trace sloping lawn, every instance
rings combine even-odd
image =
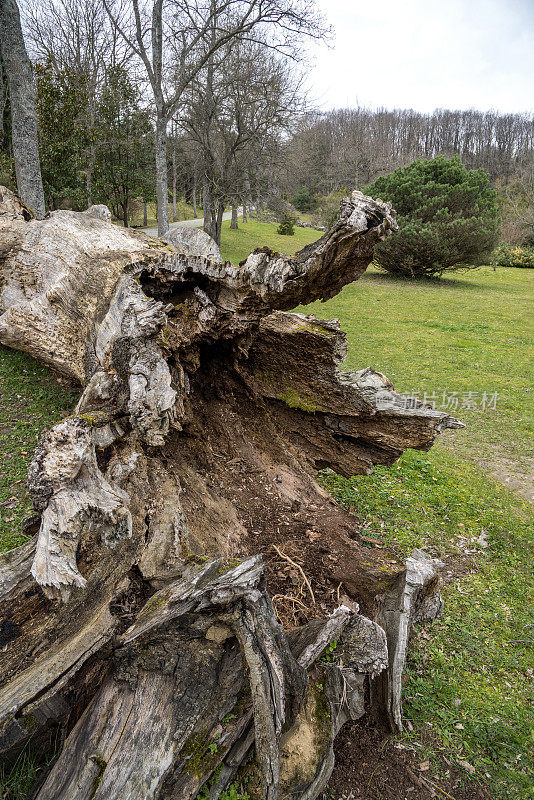
[[[26,476],[33,452],[44,430],[49,428],[72,410],[77,398],[71,391],[60,386],[47,370],[26,354],[17,352],[0,345],[0,461],[2,465],[0,476],[0,553],[26,541],[20,532],[20,523],[23,517],[31,512],[31,505],[26,492]]]
[[[323,480],[339,501],[359,516],[367,536],[406,555],[414,547],[422,547],[445,560],[445,610],[441,619],[415,637],[405,687],[405,716],[415,724],[403,743],[414,750],[421,762],[430,757],[432,779],[437,782],[449,763],[466,762],[465,781],[487,782],[495,798],[534,798],[534,578],[533,563],[534,521],[533,490],[534,466],[534,334],[532,310],[534,270],[484,268],[454,276],[449,280],[422,283],[397,280],[371,268],[368,274],[325,304],[316,303],[302,310],[324,318],[339,317],[349,340],[348,368],[372,367],[387,374],[402,393],[428,400],[467,423],[464,430],[445,433],[428,455],[408,451],[392,469],[377,468],[372,476],[358,476],[349,481],[329,474]]]
[[[418,282],[399,280],[371,268],[360,280],[344,288],[339,295],[326,303],[314,303],[305,310],[324,318],[338,317],[348,337],[349,351],[346,366],[354,370],[369,366],[389,376],[398,391],[427,400],[461,419],[467,426],[464,430],[446,433],[438,444],[477,463],[482,461],[500,477],[510,477],[513,486],[523,481],[524,496],[534,500],[534,387],[534,325],[533,320],[534,270],[485,268],[458,274],[447,280]]]
[[[444,560],[444,611],[441,618],[417,632],[411,647],[404,692],[404,713],[415,728],[403,737],[404,745],[412,749],[420,763],[430,759],[430,771],[424,774],[435,782],[446,775],[448,764],[466,763],[475,770],[473,777],[466,770],[465,781],[488,783],[495,798],[531,798],[534,784],[532,749],[534,742],[534,574],[532,556],[534,537],[534,508],[471,465],[444,450],[427,453],[406,452],[393,468],[377,467],[371,476],[359,476],[349,480],[325,473],[322,481],[341,504],[358,516],[369,546],[387,547],[405,556],[416,546]]]
[[[222,231],[221,254],[225,260],[229,260],[236,264],[245,259],[257,247],[267,245],[275,251],[287,254],[292,254],[323,235],[313,229],[296,227],[294,236],[281,235],[277,233],[277,224],[263,223],[252,220],[244,224],[239,220],[237,231],[230,229],[230,221],[225,221],[222,225]]]

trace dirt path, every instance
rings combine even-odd
[[[196,228],[202,227],[204,223],[204,217],[172,223],[169,225],[170,231],[180,226]],[[156,225],[155,227],[139,228],[137,229],[155,238],[158,238],[158,229]],[[231,219],[231,210],[223,213],[223,221],[227,221]],[[243,209],[239,208],[238,213],[239,215]]]

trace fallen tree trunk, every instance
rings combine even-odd
[[[407,567],[361,544],[355,519],[337,507],[316,482],[317,470],[327,467],[347,475],[369,472],[374,464],[391,464],[408,447],[428,449],[440,431],[461,423],[420,403],[408,409],[384,376],[367,368],[354,374],[340,369],[347,347],[338,323],[286,312],[298,304],[330,297],[361,275],[372,258],[373,246],[396,227],[391,207],[356,193],[342,203],[339,219],[321,239],[292,258],[260,248],[238,267],[175,247],[111,225],[104,206],[81,213],[56,211],[41,221],[31,220],[12,194],[0,188],[0,341],[30,353],[82,389],[76,411],[46,434],[36,451],[29,473],[29,490],[35,506],[34,539],[0,558],[0,753],[9,761],[29,739],[43,748],[61,734],[53,766],[33,795],[41,800],[172,798],[218,797],[254,754],[259,797],[314,799],[325,786],[333,766],[332,741],[344,721],[361,717],[370,703],[380,703],[395,725],[400,726],[400,683],[411,621],[438,610],[436,564],[417,551]],[[336,640],[336,659],[320,660],[326,646]]]

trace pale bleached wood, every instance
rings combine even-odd
[[[65,745],[35,796],[40,800],[194,800],[205,786],[211,800],[216,800],[254,750],[265,799],[316,800],[326,785],[334,763],[333,741],[342,724],[365,713],[364,699],[376,684],[392,722],[399,724],[399,685],[411,622],[436,612],[439,604],[425,601],[431,573],[419,581],[421,556],[416,553],[407,568],[388,555],[359,544],[357,522],[333,503],[315,479],[318,468],[329,467],[348,475],[369,472],[375,464],[391,464],[408,446],[428,450],[438,433],[461,423],[418,402],[408,409],[385,376],[369,368],[345,373],[346,341],[337,322],[286,312],[297,304],[330,297],[365,271],[376,243],[397,229],[392,208],[356,192],[342,202],[338,219],[322,239],[291,257],[260,248],[238,266],[113,226],[106,208],[96,206],[83,213],[56,211],[43,220],[31,220],[15,197],[0,188],[0,342],[30,353],[82,389],[76,409],[42,438],[29,469],[29,489],[37,514],[34,541],[0,558],[0,621],[4,644],[0,657],[0,751],[10,759],[30,739],[47,743],[61,727]],[[336,555],[322,567],[335,587],[343,583],[348,605],[289,633],[277,621],[259,551],[282,529],[293,542],[311,527]],[[332,640],[337,640],[336,659],[321,664],[321,654]],[[314,580],[298,562],[298,570],[318,598]],[[298,746],[304,731],[311,743],[305,754]],[[324,685],[324,697],[317,698],[316,684]]]

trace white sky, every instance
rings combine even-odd
[[[496,110],[507,112],[534,110],[534,0],[317,0],[335,32],[332,50],[321,44],[312,47],[312,65],[308,78],[311,100],[322,109],[360,106],[412,109],[430,113],[434,108]]]

